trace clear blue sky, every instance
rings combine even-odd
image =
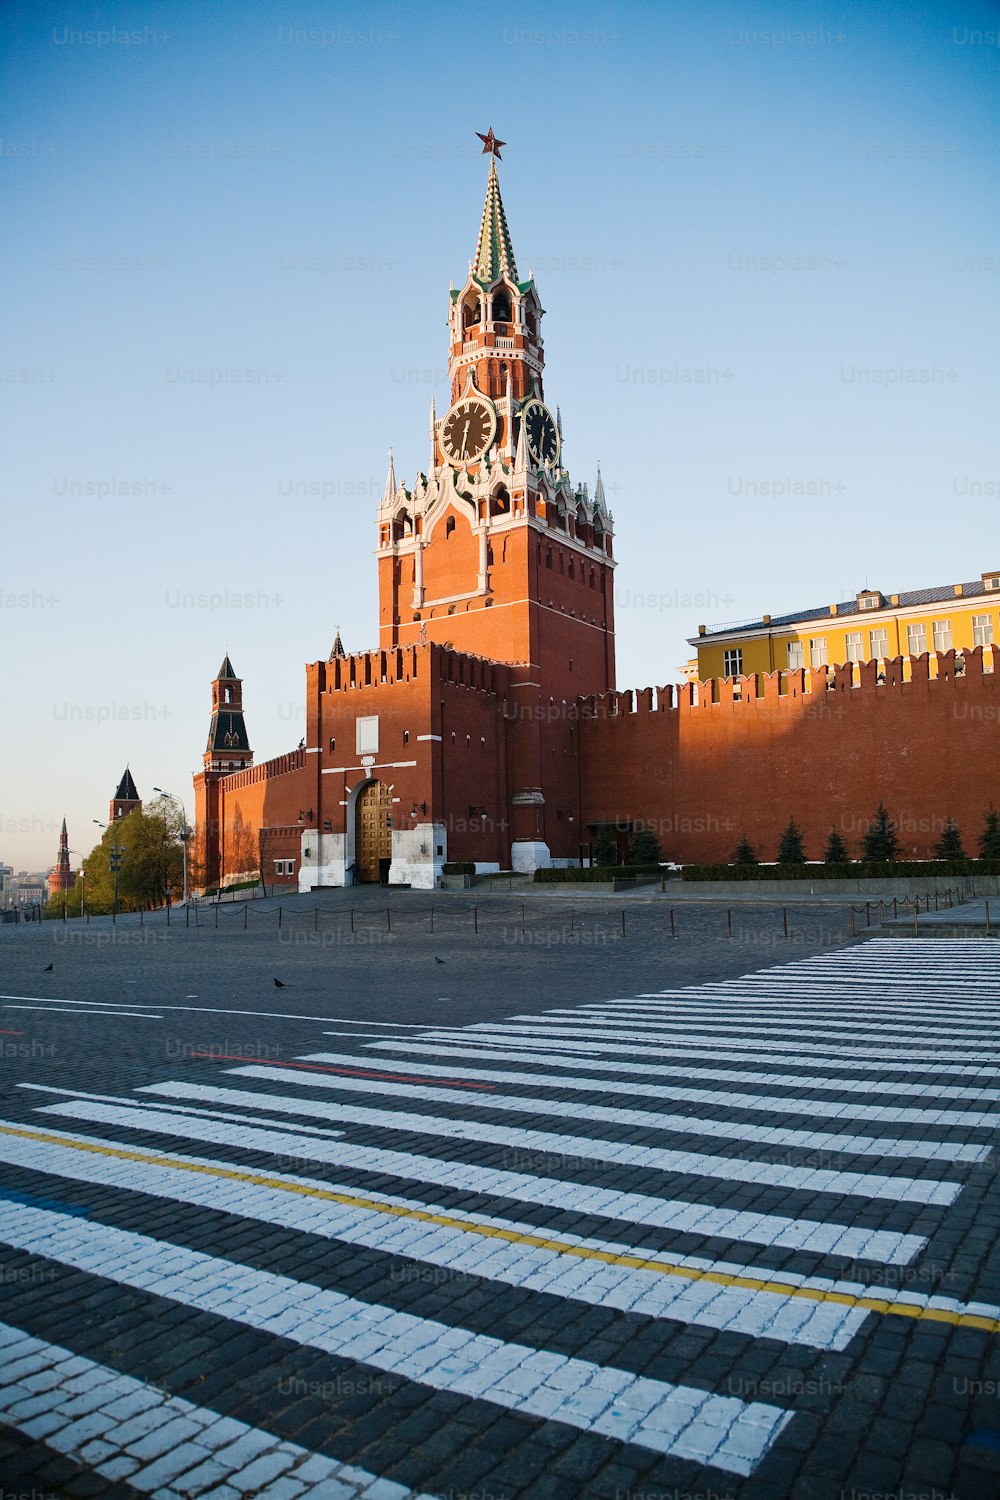
[[[499,173],[519,266],[534,269],[546,310],[547,398],[562,409],[569,472],[592,483],[600,458],[616,520],[619,685],[675,681],[696,626],[848,598],[866,581],[887,591],[977,577],[1000,560],[996,399],[1000,17],[997,5],[554,4],[526,7],[211,3],[94,7],[8,3],[2,11],[3,444],[0,860],[31,869],[51,864],[64,811],[73,849],[87,852],[126,760],[144,797],[156,783],[190,799],[208,728],[210,681],[227,648],[244,679],[248,729],[259,760],[296,745],[303,731],[303,662],[327,655],[338,624],[349,651],[376,643],[375,508],[391,443],[406,482],[426,463],[429,398],[445,407],[447,285],[463,278],[474,244],[487,170],[473,132],[493,126],[508,143]],[[816,492],[774,497],[758,486],[788,481]]]

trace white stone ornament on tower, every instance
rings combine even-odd
[[[394,466],[393,451],[390,446],[388,468],[382,502],[384,507],[391,508],[394,502],[397,488]]]

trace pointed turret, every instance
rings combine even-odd
[[[109,806],[109,822],[113,822],[137,810],[141,810],[142,804],[128,765],[127,765]]]
[[[217,675],[217,680],[223,680],[238,681],[227,651]]]
[[[387,475],[382,500],[383,506],[389,507],[394,502],[397,486],[394,468],[393,449],[389,448],[389,459]]]
[[[521,475],[527,471],[528,462],[526,423],[522,420],[520,424],[514,464],[514,472]]]
[[[607,515],[607,506],[602,476],[601,474],[600,463],[598,463],[597,470],[597,476],[594,497],[594,507]]]
[[[515,284],[518,278],[514,254],[501,196],[494,160],[491,155],[486,197],[472,269],[475,278],[490,286],[503,274]]]
[[[338,626],[329,659],[331,661],[346,658],[346,652],[342,642],[341,635]]]

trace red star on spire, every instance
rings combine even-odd
[[[504,141],[498,140],[495,135],[491,126],[487,135],[477,132],[476,133],[479,139],[484,142],[483,150],[483,154],[493,154],[497,159],[501,159],[500,148],[508,144]]]

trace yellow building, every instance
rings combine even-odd
[[[698,635],[688,642],[697,649],[696,663],[690,664],[699,680],[875,660],[965,649],[1000,642],[1000,572],[984,572],[978,580],[885,596],[878,589],[865,589],[849,601],[778,616],[767,615],[726,625],[698,626]]]

